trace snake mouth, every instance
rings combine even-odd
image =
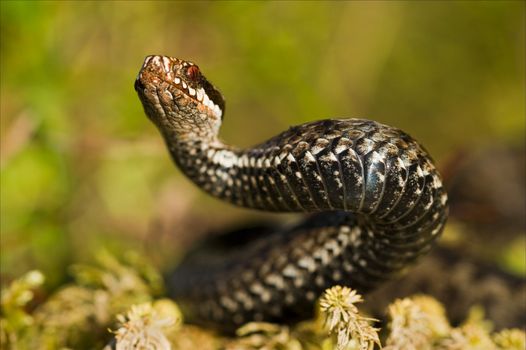
[[[136,92],[142,92],[145,88],[145,86],[141,80],[140,80],[138,76],[134,84],[134,88]]]
[[[189,99],[206,109],[219,119],[222,119],[224,111],[224,100],[220,93],[206,79],[201,73],[196,65],[190,62],[166,56],[151,55],[146,57],[142,67],[137,77],[134,85],[137,92],[141,94],[146,90],[149,85],[159,86],[161,82],[173,89],[175,89]],[[177,98],[173,100],[177,104]]]

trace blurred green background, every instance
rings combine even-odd
[[[134,79],[146,54],[166,54],[195,61],[226,97],[227,109],[222,135],[230,143],[247,146],[265,140],[291,125],[332,116],[362,116],[400,127],[419,139],[441,165],[459,149],[490,147],[491,143],[523,144],[525,129],[525,50],[525,5],[522,1],[372,2],[91,2],[87,1],[33,2],[1,1],[1,274],[3,283],[35,267],[45,272],[50,289],[66,280],[69,263],[89,260],[102,246],[112,251],[135,248],[163,269],[173,264],[182,248],[191,238],[242,220],[261,218],[263,214],[231,207],[202,194],[173,167],[158,132],[146,118],[133,88]]]

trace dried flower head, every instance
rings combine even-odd
[[[495,344],[499,349],[518,350],[522,350],[526,349],[526,334],[524,330],[516,329],[505,329],[493,335],[493,340]]]
[[[437,347],[440,350],[493,350],[497,349],[490,336],[491,323],[484,319],[484,311],[477,307],[471,309],[468,318],[460,327],[452,329],[448,336],[441,340]]]
[[[171,345],[164,333],[163,330],[173,325],[177,321],[172,318],[160,318],[157,312],[150,303],[146,303],[132,306],[126,315],[118,315],[117,318],[121,325],[115,332],[116,345],[115,350],[144,349],[152,349],[167,350],[171,349]]]
[[[329,332],[336,335],[336,348],[339,350],[347,348],[353,339],[359,344],[359,349],[372,349],[375,344],[381,346],[378,335],[378,329],[371,326],[370,322],[376,321],[375,319],[363,317],[359,312],[355,304],[363,301],[362,296],[355,291],[347,287],[335,286],[326,290],[319,302],[320,311],[325,321],[325,325]]]
[[[448,334],[451,330],[451,326],[447,318],[445,310],[443,305],[438,301],[434,298],[426,295],[416,295],[410,298],[425,314],[428,318],[429,324],[433,339],[439,338],[444,336]]]
[[[444,350],[495,350],[496,346],[492,341],[490,336],[486,329],[475,324],[466,324],[458,328],[454,328],[448,337],[441,341],[437,349]]]
[[[431,342],[432,334],[430,318],[424,311],[422,307],[409,298],[395,300],[388,308],[388,313],[391,320],[389,327],[390,331],[389,335],[386,341],[386,349],[393,350],[420,350],[431,349]]]

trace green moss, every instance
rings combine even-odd
[[[363,315],[356,305],[364,299],[352,289],[338,286],[327,289],[317,305],[317,317],[294,326],[257,322],[247,324],[238,329],[236,338],[225,338],[208,330],[184,324],[184,317],[176,304],[162,296],[158,273],[137,256],[133,256],[131,265],[102,251],[94,265],[78,265],[73,268],[75,282],[57,291],[31,312],[25,310],[34,297],[34,290],[43,284],[43,275],[37,271],[29,272],[2,291],[1,345],[14,349],[101,348],[106,344],[108,349],[126,350],[153,347],[160,349],[224,349],[327,350],[331,349],[358,350],[379,348],[382,343],[386,350],[419,349],[439,350],[458,349],[472,350],[497,349],[523,349],[525,342],[525,332],[517,329],[503,330],[497,333],[491,333],[491,323],[484,319],[482,309],[474,309],[460,327],[452,327],[445,316],[444,307],[433,298],[422,295],[394,301],[388,308],[387,331],[381,338],[372,324],[376,321]]]

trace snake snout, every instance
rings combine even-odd
[[[141,71],[147,70],[156,71],[163,71],[166,73],[171,72],[173,63],[173,58],[167,56],[157,55],[150,55],[145,58]]]

